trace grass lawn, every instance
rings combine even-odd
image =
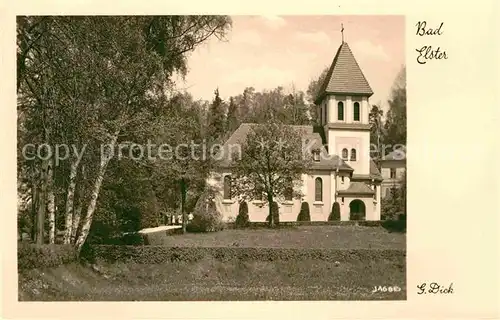
[[[61,266],[56,268],[24,272],[19,275],[19,300],[28,301],[164,301],[264,300],[402,300],[406,299],[405,262],[394,259],[375,261],[350,261],[336,266],[325,261],[309,260],[296,263],[281,261],[273,261],[223,262],[211,259],[204,259],[195,263],[177,262],[154,265],[148,265],[129,263],[118,263],[101,265],[99,274],[88,267],[76,264]],[[401,288],[401,292],[384,292],[372,293],[373,286],[397,286]]]
[[[194,262],[176,261],[154,264],[139,264],[130,262],[98,263],[98,270],[77,263],[51,268],[23,270],[19,273],[19,300],[28,301],[150,301],[243,300],[406,300],[406,260],[404,254],[383,256],[375,255],[365,259],[339,259],[338,263],[317,258],[290,261],[274,260],[247,261],[234,259],[225,262],[209,256]],[[350,249],[395,249],[404,251],[406,247],[406,235],[399,233],[391,233],[380,227],[332,226],[301,226],[296,228],[276,229],[254,229],[246,230],[230,229],[214,233],[175,235],[169,236],[154,234],[151,238],[152,244],[165,246],[218,247],[317,248]],[[398,286],[402,291],[372,293],[374,286]]]
[[[163,234],[154,234],[150,236],[150,245],[180,246],[215,247],[227,246],[250,247],[308,248],[329,248],[352,249],[368,248],[379,249],[406,249],[406,235],[402,233],[391,233],[381,227],[341,226],[301,226],[294,228],[270,229],[229,229],[212,233],[190,233],[183,235],[164,236]]]

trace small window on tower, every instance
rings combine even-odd
[[[338,120],[343,121],[344,119],[344,105],[342,101],[341,101],[339,102],[338,103]]]
[[[354,149],[351,149],[351,155],[350,160],[352,161],[356,161],[356,149],[352,148]]]
[[[354,105],[354,121],[360,121],[360,104],[357,102],[355,102]]]
[[[347,160],[348,158],[348,151],[345,147],[342,151],[342,158],[343,160]]]

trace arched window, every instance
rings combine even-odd
[[[348,158],[348,151],[345,147],[342,151],[342,158],[343,160],[347,160]]]
[[[354,105],[354,121],[360,121],[360,104],[357,102],[355,102]]]
[[[228,175],[227,174],[224,178],[224,199],[231,199],[231,177]]]
[[[344,119],[344,105],[342,101],[341,101],[339,102],[338,103],[338,120],[343,121]]]
[[[318,178],[315,179],[315,201],[321,201],[323,200],[322,195],[323,195],[322,188],[322,179],[318,177]]]
[[[356,161],[356,155],[357,157],[356,153],[356,149],[352,148],[354,149],[351,149],[351,155],[350,160],[352,161]]]

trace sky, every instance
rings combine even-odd
[[[331,64],[336,52],[342,41],[341,23],[344,27],[344,39],[349,45],[357,61],[374,92],[370,100],[370,104],[380,104],[385,110],[392,85],[398,73],[405,62],[404,16],[342,16],[324,15],[322,16],[232,16],[233,24],[224,42],[213,38],[195,49],[188,59],[189,72],[184,82],[178,83],[179,88],[191,93],[195,99],[213,100],[214,91],[218,86],[221,97],[226,100],[230,96],[241,94],[245,87],[253,86],[257,91],[272,89],[281,86],[288,90],[294,87],[305,92],[311,80],[317,78],[323,69]]]

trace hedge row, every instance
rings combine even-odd
[[[77,259],[76,251],[72,245],[39,245],[27,243],[18,243],[18,269],[28,269],[50,267],[55,267],[64,264],[76,261]]]
[[[212,258],[219,261],[229,261],[233,260],[248,261],[293,261],[311,259],[327,261],[347,261],[360,260],[365,261],[387,259],[404,259],[406,255],[405,250],[389,249],[373,250],[375,249],[354,249],[350,250],[334,249],[315,249],[274,248],[236,247],[177,247],[155,246],[121,246],[97,245],[86,248],[88,249],[81,253],[85,259],[93,263],[98,260],[113,263],[118,261],[123,262],[132,262],[142,264],[158,264],[178,261],[191,262],[195,262],[207,258]]]
[[[358,221],[350,220],[348,221],[284,221],[280,222],[280,227],[286,227],[309,226],[352,226],[356,225],[361,226],[374,226],[372,227],[381,226],[386,222],[384,221],[372,221],[364,220]],[[248,227],[251,228],[261,228],[268,227],[268,222],[249,222]],[[236,227],[234,223],[227,223],[227,228],[234,228]]]

